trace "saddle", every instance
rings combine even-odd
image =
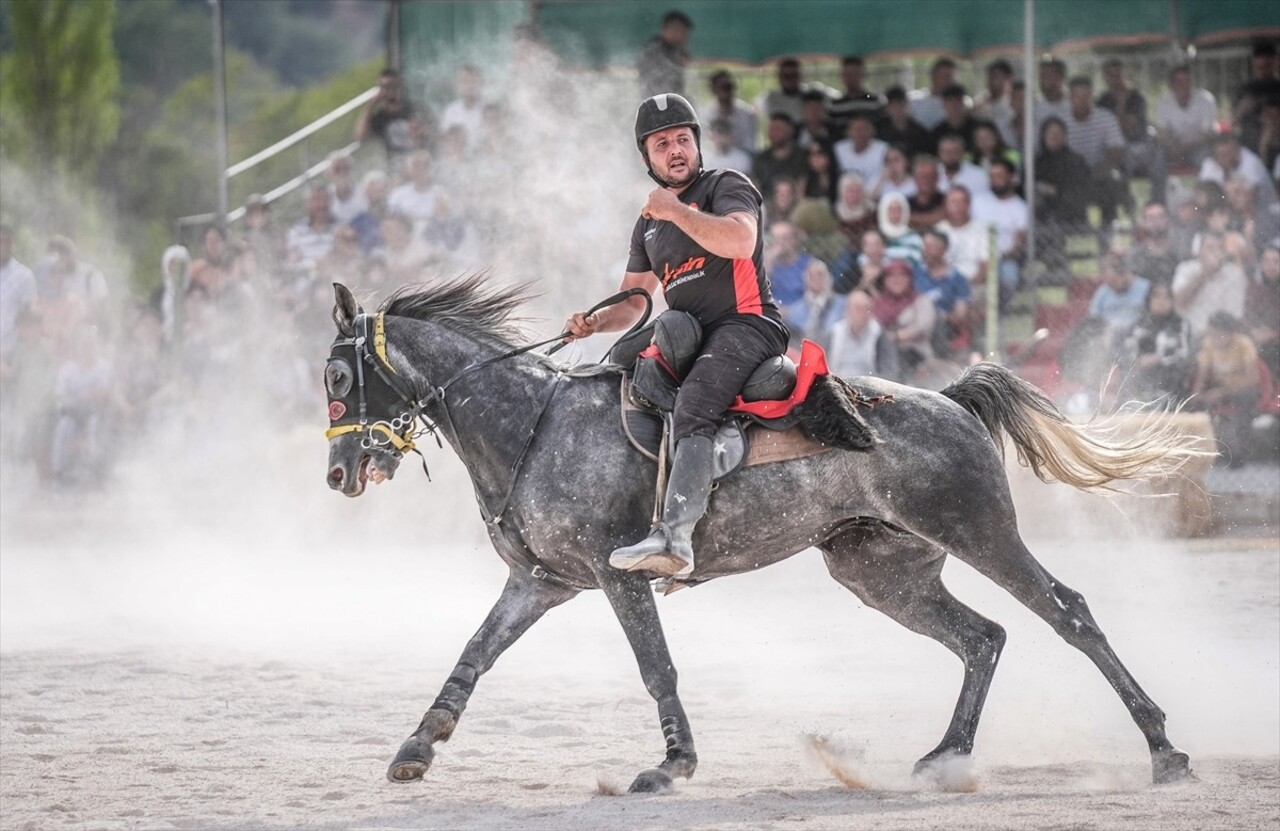
[[[813,440],[799,427],[796,406],[804,400],[815,377],[827,373],[825,356],[818,345],[805,340],[799,367],[786,355],[768,359],[752,373],[717,431],[714,477],[717,482],[734,474],[744,467],[786,461],[824,453],[836,448]],[[608,357],[610,363],[634,367],[631,373],[624,373],[620,389],[622,428],[630,443],[646,457],[659,462],[664,436],[668,433],[680,381],[697,358],[702,339],[701,328],[692,315],[668,310],[654,322],[615,344]],[[668,462],[674,448],[667,446]]]

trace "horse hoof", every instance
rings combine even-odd
[[[938,753],[932,753],[919,760],[913,768],[913,776],[928,782],[933,786],[945,792],[968,793],[978,790],[979,784],[977,775],[974,770],[972,758],[969,754],[951,750]]]
[[[646,770],[640,773],[628,789],[629,794],[644,793],[658,794],[667,793],[673,790],[673,779],[664,772],[656,768]]]
[[[397,783],[416,781],[424,777],[434,759],[434,750],[429,742],[414,735],[404,743],[388,768],[387,777],[389,781]]]
[[[1189,757],[1186,753],[1176,750],[1172,750],[1158,754],[1153,757],[1153,783],[1159,785],[1195,779],[1190,767]]]

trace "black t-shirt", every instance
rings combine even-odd
[[[727,169],[705,172],[679,196],[679,201],[720,217],[739,212],[751,213],[757,224],[757,240],[751,259],[730,259],[711,254],[671,222],[639,218],[633,232],[627,271],[637,273],[653,271],[661,282],[669,308],[692,313],[705,329],[731,316],[742,315],[768,319],[781,327],[781,316],[773,298],[762,260],[763,236],[759,227],[763,200],[760,193],[746,176],[737,171]]]
[[[908,119],[907,123],[903,129],[899,130],[888,117],[884,117],[875,127],[876,137],[891,145],[899,145],[903,147],[909,156],[913,157],[917,154],[925,152],[932,152],[933,142],[930,132],[913,119]]]
[[[411,122],[418,112],[413,104],[402,99],[396,106],[382,104],[375,108],[369,119],[369,128],[372,133],[380,137],[384,142],[388,156],[412,152],[414,146],[411,134]]]

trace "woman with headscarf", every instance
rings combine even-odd
[[[933,358],[931,339],[936,323],[936,312],[932,300],[915,290],[911,266],[902,259],[891,259],[886,264],[883,271],[874,283],[875,295],[872,306],[872,315],[889,334],[899,350],[904,378],[910,378],[914,371]]]
[[[862,176],[855,172],[847,172],[839,177],[838,197],[835,203],[835,215],[841,231],[849,241],[850,246],[859,246],[863,232],[877,226],[873,202],[868,197]]]
[[[909,227],[911,212],[907,197],[900,193],[890,193],[881,197],[877,209],[877,221],[878,227],[886,243],[886,257],[890,259],[900,259],[907,260],[912,264],[921,262],[923,245],[921,236]]]

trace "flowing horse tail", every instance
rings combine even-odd
[[[1187,462],[1216,454],[1199,448],[1200,438],[1182,431],[1164,412],[1135,427],[1118,418],[1080,425],[1071,423],[1041,391],[1019,378],[1003,366],[982,362],[967,369],[961,377],[940,392],[955,402],[981,421],[1003,454],[1003,437],[1007,435],[1017,450],[1019,461],[1030,468],[1044,482],[1060,481],[1086,491],[1116,491],[1111,483],[1126,480],[1157,479],[1177,473]]]

